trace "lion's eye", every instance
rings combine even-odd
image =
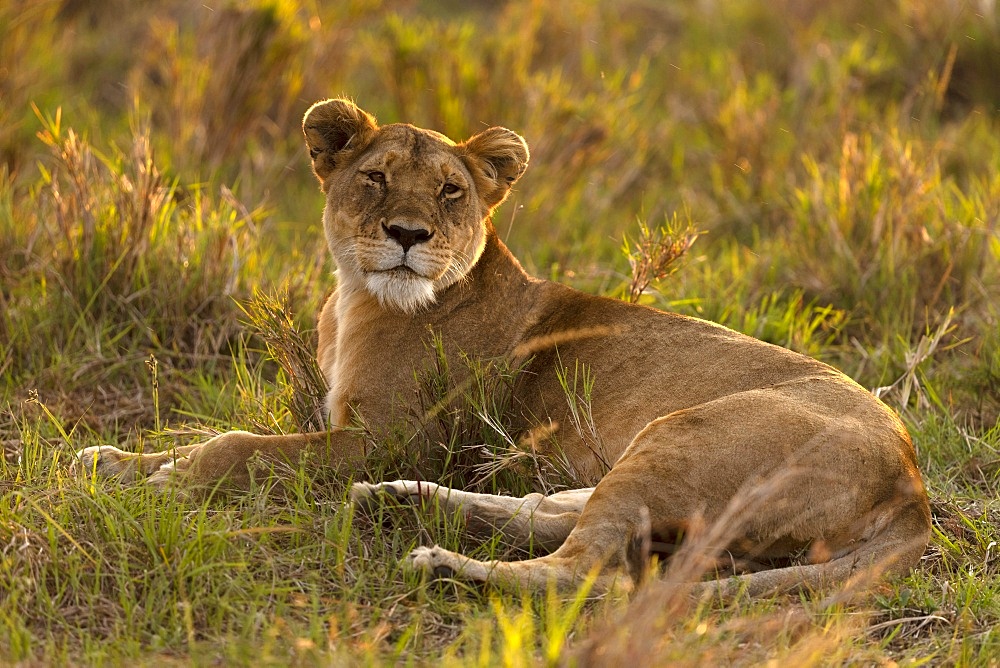
[[[384,173],[377,171],[373,171],[367,173],[368,178],[374,183],[383,184],[385,183],[385,177]]]
[[[445,183],[442,189],[442,195],[448,198],[456,198],[460,196],[463,190],[458,186],[452,183]]]

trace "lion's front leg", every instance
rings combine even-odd
[[[233,431],[218,435],[203,443],[192,444],[154,453],[130,453],[113,446],[91,446],[77,452],[77,464],[84,474],[94,474],[103,478],[114,478],[124,483],[130,483],[147,476],[150,484],[163,485],[175,474],[184,474],[185,482],[192,484],[217,482],[232,472],[238,478],[242,477],[238,471],[233,471],[241,460],[245,463],[253,453],[252,441],[259,437],[245,431]],[[201,462],[196,468],[195,462]]]
[[[247,489],[251,480],[248,465],[253,457],[259,453],[264,454],[268,449],[264,441],[274,437],[260,436],[244,431],[231,431],[219,435],[203,443],[187,447],[186,451],[163,462],[147,481],[150,485],[163,486],[173,483],[186,487],[214,487],[223,481],[227,487]],[[294,456],[296,452],[289,452],[288,456]],[[290,462],[297,464],[297,458]]]
[[[307,453],[314,454],[323,464],[335,466],[357,462],[364,457],[363,443],[354,434],[340,430],[326,432],[268,436],[258,435],[243,431],[234,431],[223,433],[203,443],[180,447],[174,450],[149,454],[130,454],[110,446],[91,447],[76,453],[84,473],[92,471],[104,477],[116,477],[129,483],[141,475],[149,475],[148,483],[158,486],[174,484],[184,488],[213,488],[221,485],[227,488],[249,489],[251,477],[250,464],[255,459],[270,463],[297,466],[301,457]]]

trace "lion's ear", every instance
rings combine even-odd
[[[496,208],[506,197],[512,185],[519,179],[526,169],[529,158],[529,152],[525,140],[513,131],[500,127],[492,127],[474,136],[459,146],[464,152],[467,164],[475,177],[480,196],[490,209]]]
[[[306,113],[303,120],[303,131],[312,162],[313,170],[322,183],[349,152],[365,146],[374,135],[378,128],[375,118],[346,99],[330,99],[314,103]]]

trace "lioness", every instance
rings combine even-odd
[[[614,465],[594,488],[518,498],[469,493],[411,481],[354,485],[352,498],[369,503],[378,492],[415,500],[434,497],[478,525],[494,526],[512,542],[552,550],[547,556],[516,562],[478,562],[436,547],[417,549],[410,557],[415,567],[481,581],[537,586],[553,580],[569,586],[596,569],[598,589],[635,580],[635,542],[679,530],[698,516],[709,523],[727,516],[735,528],[719,548],[763,562],[809,553],[813,562],[740,575],[730,582],[754,594],[795,585],[842,581],[861,567],[902,574],[919,561],[930,535],[929,507],[907,431],[893,412],[850,378],[822,363],[709,322],[590,295],[527,275],[497,236],[490,216],[525,170],[530,155],[524,139],[506,128],[492,127],[459,144],[438,133],[404,124],[378,125],[373,117],[345,99],[332,99],[311,106],[302,125],[314,171],[325,194],[324,229],[337,269],[337,287],[319,315],[318,362],[328,382],[329,432],[264,437],[237,430],[172,452],[136,455],[110,447],[88,448],[78,453],[85,468],[128,477],[148,473],[150,483],[190,485],[247,484],[250,457],[295,461],[307,449],[332,464],[362,460],[365,448],[355,432],[343,429],[357,412],[376,433],[403,418],[414,395],[414,371],[431,364],[428,331],[440,334],[450,357],[462,352],[484,359],[507,358],[524,367],[514,391],[522,412],[511,419],[524,431],[552,424],[567,458],[581,476],[599,476],[604,461]],[[593,373],[592,410],[599,446],[571,428],[570,410],[556,371],[579,361]]]

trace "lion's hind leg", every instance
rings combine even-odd
[[[594,488],[563,491],[547,496],[535,493],[520,497],[473,493],[421,481],[398,480],[379,484],[357,483],[351,489],[351,499],[366,509],[381,495],[412,503],[438,503],[449,514],[462,513],[470,531],[481,533],[499,531],[513,547],[536,548],[544,552],[555,550],[563,543],[575,526],[580,515]]]
[[[551,585],[564,592],[573,590],[593,577],[591,593],[598,594],[614,591],[629,592],[634,588],[635,580],[626,571],[608,566],[597,550],[592,550],[585,556],[560,554],[558,550],[550,555],[522,561],[479,561],[437,546],[416,548],[408,557],[408,566],[433,578],[454,577],[465,581],[482,582],[514,590],[542,590]]]
[[[883,411],[864,397],[852,404],[854,388],[827,387],[817,382],[818,387],[763,389],[732,395],[656,419],[638,434],[624,454],[591,493],[575,527],[558,550],[545,557],[518,562],[478,562],[435,548],[415,551],[412,563],[430,573],[453,570],[457,577],[534,588],[553,580],[560,585],[574,583],[598,568],[598,589],[610,582],[634,583],[645,574],[645,547],[656,537],[683,528],[688,535],[700,522],[708,529],[696,552],[681,580],[696,590],[700,579],[712,573],[715,556],[729,552],[768,559],[794,558],[803,548],[816,547],[815,559],[829,557],[828,562],[766,571],[706,585],[720,591],[746,587],[752,595],[802,584],[819,586],[843,581],[868,568],[903,572],[917,562],[930,534],[929,512],[922,486],[910,462],[912,450]],[[834,408],[801,399],[839,392],[849,395]],[[671,569],[681,562],[674,556]]]
[[[873,582],[888,575],[903,576],[919,563],[927,544],[929,533],[925,528],[925,512],[918,500],[906,501],[893,498],[872,514],[872,531],[848,547],[837,552],[828,561],[786,567],[739,575],[724,579],[701,582],[691,589],[695,592],[728,598],[738,595],[754,597],[775,594],[802,589],[821,590],[833,590],[832,598],[836,600],[849,599],[858,591],[862,591]]]

